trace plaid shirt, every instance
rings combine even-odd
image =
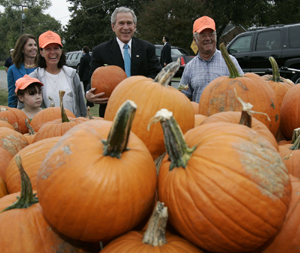
[[[188,85],[189,89],[180,91],[193,101],[199,103],[200,98],[202,93],[204,89],[211,81],[220,76],[229,76],[229,71],[220,51],[217,49],[213,56],[207,61],[202,59],[199,54],[190,61],[186,65],[182,76],[180,82],[180,84],[184,85]],[[244,74],[235,57],[230,56],[234,63],[237,69],[240,74]]]

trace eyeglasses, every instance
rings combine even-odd
[[[209,38],[214,38],[216,36],[216,32],[211,32],[213,33],[197,33],[197,37],[198,37],[202,40],[206,39],[207,35]]]

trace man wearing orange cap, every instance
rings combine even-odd
[[[188,89],[182,91],[189,99],[195,102],[199,103],[200,98],[202,93],[204,89],[211,81],[220,76],[229,76],[229,71],[220,51],[216,49],[216,28],[215,23],[213,19],[207,16],[202,16],[195,21],[193,27],[193,39],[197,46],[199,51],[198,55],[191,60],[186,66],[183,73],[182,77],[180,81],[180,85],[188,85]],[[239,74],[244,74],[236,59],[232,56],[230,56],[238,70]]]

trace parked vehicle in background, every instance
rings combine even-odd
[[[185,49],[173,46],[171,46],[171,56],[173,61],[177,61],[178,58],[180,58],[180,67],[178,71],[176,72],[175,77],[181,77],[185,66],[194,56],[188,53]],[[156,50],[156,54],[158,58],[159,59],[160,59],[161,53],[163,46],[164,45],[154,45]]]
[[[66,55],[66,65],[70,67],[75,68],[78,74],[79,68],[80,60],[82,56],[83,52],[84,51],[73,51],[71,52],[67,52]]]
[[[266,28],[245,32],[238,35],[227,45],[228,52],[236,58],[244,72],[252,72],[261,75],[268,73],[270,73],[271,65],[269,61],[270,56],[274,57],[280,69],[280,74],[282,77],[291,79],[294,83],[300,83],[300,23],[296,24],[282,25],[273,25]]]

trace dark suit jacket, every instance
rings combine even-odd
[[[169,64],[171,61],[172,63],[171,52],[171,47],[169,43],[167,41],[163,48],[161,52],[161,56],[160,61],[161,64],[164,68],[164,63]]]
[[[89,81],[90,77],[90,67],[91,57],[88,52],[82,56],[80,60],[79,71],[79,76],[81,81]]]
[[[154,79],[161,69],[162,68],[157,57],[155,53],[155,49],[154,45],[146,41],[135,38],[132,38],[131,59],[131,75],[141,75],[152,78]],[[120,67],[125,70],[123,57],[119,46],[116,37],[95,47],[92,52],[92,57],[90,73],[90,78],[95,69],[105,64],[112,65],[116,65]],[[99,110],[99,115],[103,118],[106,106],[107,105],[100,105]],[[89,88],[91,87],[89,83]]]

